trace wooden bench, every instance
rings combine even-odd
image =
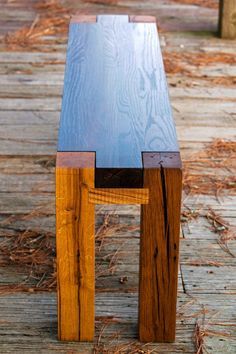
[[[78,15],[72,18],[70,26],[60,127],[56,169],[56,205],[58,296],[58,335],[60,340],[92,341],[94,336],[95,265],[94,204],[142,204],[141,213],[139,303],[139,337],[141,341],[174,341],[175,334],[180,217],[182,172],[175,128],[173,121],[155,20],[151,17],[118,15],[84,16]]]

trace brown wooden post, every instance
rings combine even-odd
[[[179,153],[143,153],[144,173],[144,188],[149,188],[149,204],[142,205],[141,222],[140,257],[140,276],[139,299],[139,336],[141,341],[146,342],[173,342],[175,338],[178,265],[180,218],[182,179],[181,165]]]
[[[219,32],[221,37],[227,39],[236,39],[236,0],[220,0],[219,15]]]
[[[58,298],[58,336],[60,340],[92,341],[94,336],[94,324],[95,272],[94,206],[95,205],[89,203],[89,189],[94,187],[94,179],[95,157],[95,153],[83,153],[57,152],[56,179],[56,228],[57,262]]]

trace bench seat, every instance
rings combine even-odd
[[[155,22],[142,23],[133,22],[128,15],[113,16],[109,15],[100,15],[96,18],[90,17],[89,21],[97,21],[92,23],[79,22],[79,17],[73,18],[70,25],[65,74],[64,89],[59,133],[58,152],[90,152],[95,154],[95,187],[110,187],[137,188],[143,186],[142,170],[143,168],[143,152],[175,152],[179,151],[172,115],[158,36]]]

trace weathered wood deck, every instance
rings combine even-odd
[[[216,37],[218,12],[217,1],[208,1],[211,7],[182,4],[180,0],[114,1],[112,5],[106,5],[107,1],[68,1],[62,8],[54,5],[60,1],[45,1],[8,0],[1,2],[0,19],[0,31],[3,36],[8,32],[18,31],[23,26],[29,26],[17,36],[2,37],[0,48],[0,263],[0,353],[93,353],[236,353],[236,243],[234,229],[236,225],[235,161],[236,149],[235,144],[236,126],[235,80],[236,74],[235,58],[236,42],[221,40]],[[186,171],[183,198],[183,220],[181,232],[181,242],[176,343],[170,344],[153,344],[143,345],[137,342],[137,308],[139,225],[139,206],[114,207],[106,206],[97,208],[96,313],[96,340],[93,344],[61,343],[56,340],[57,330],[55,276],[53,268],[55,227],[54,190],[54,168],[66,49],[68,16],[75,10],[69,10],[69,6],[88,12],[111,13],[145,13],[157,16],[170,90],[171,101]],[[211,144],[214,139],[228,140],[227,147]],[[223,220],[214,215],[213,211],[221,216]]]

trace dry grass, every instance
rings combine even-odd
[[[199,301],[198,298],[188,293],[186,293],[190,300],[185,303],[179,307],[177,314],[178,318],[184,319],[188,321],[191,320],[195,320],[195,324],[193,332],[193,341],[195,348],[195,354],[209,353],[207,344],[205,340],[207,336],[208,337],[216,336],[220,338],[229,337],[231,334],[227,331],[216,331],[210,328],[213,326],[220,326],[218,325],[227,326],[232,326],[224,322],[220,323],[213,318],[218,315],[218,311],[212,309],[206,308],[205,304]]]
[[[196,354],[203,354],[204,344],[204,340],[205,332],[204,332],[199,324],[199,322],[196,322],[195,326],[194,337],[196,350]]]
[[[14,266],[27,275],[26,280],[22,283],[5,285],[0,288],[1,293],[21,291],[54,291],[56,287],[55,241],[55,235],[49,232],[43,232],[36,230],[27,229],[22,231],[17,229],[14,225],[17,221],[27,221],[36,217],[45,216],[44,208],[35,210],[28,214],[23,216],[15,215],[9,216],[0,223],[1,229],[0,235],[1,239],[0,246],[0,266]],[[95,235],[96,243],[96,279],[113,274],[119,258],[125,247],[125,242],[115,241],[112,237],[115,233],[123,231],[128,232],[133,232],[140,227],[125,224],[121,224],[114,220],[112,213],[105,214],[99,225]],[[113,252],[106,252],[106,244],[117,242],[117,246]],[[126,283],[128,279],[125,275],[119,279],[120,284]]]
[[[207,77],[207,80],[211,82],[211,84],[218,85],[228,86],[232,86],[236,84],[236,77]]]
[[[225,332],[212,330],[209,328],[212,324],[210,319],[209,318],[207,322],[205,316],[207,312],[208,311],[204,311],[203,316],[201,320],[197,319],[196,321],[194,333],[194,341],[196,350],[195,354],[200,354],[209,353],[207,349],[207,347],[205,343],[205,338],[208,336],[214,336],[222,338],[223,337],[229,337],[232,335],[228,332]]]
[[[231,252],[227,242],[236,240],[236,228],[234,227],[228,222],[223,219],[221,215],[217,214],[213,209],[208,206],[208,210],[206,211],[200,209],[196,211],[189,208],[185,206],[186,209],[182,211],[181,216],[181,223],[188,223],[200,217],[205,218],[208,222],[210,226],[212,231],[218,236],[217,241],[222,250],[227,253],[232,257],[235,258],[236,256],[235,254]],[[218,266],[223,265],[218,262],[202,260],[198,259],[199,260],[191,260],[187,263],[192,265],[199,266],[207,265],[208,266]]]
[[[231,156],[236,153],[236,142],[234,141],[219,139],[215,139],[208,147],[206,152],[210,155],[214,157],[217,157],[224,158],[227,156],[229,158],[233,157]]]
[[[51,291],[55,289],[56,283],[55,256],[55,249],[53,242],[54,235],[48,232],[44,233],[33,230],[25,230],[16,233],[12,231],[12,235],[9,231],[0,243],[0,262],[1,266],[14,266],[22,271],[25,270],[28,275],[24,282],[16,285],[15,289],[23,288],[30,291],[36,290],[41,291]]]
[[[188,223],[200,217],[206,219],[210,226],[212,231],[218,236],[217,241],[222,250],[235,259],[236,255],[230,251],[228,243],[232,241],[236,240],[236,228],[227,221],[219,214],[214,211],[210,206],[207,206],[207,212],[203,206],[198,209],[192,209],[185,204],[184,203],[184,208],[181,213],[181,221],[183,224]],[[186,263],[190,265],[201,266],[221,266],[222,264],[218,262],[203,260],[199,259],[197,260],[190,260]]]
[[[139,226],[133,225],[124,224],[120,224],[120,222],[114,221],[113,216],[115,215],[115,211],[112,213],[105,213],[103,217],[103,219],[100,225],[96,231],[95,238],[98,250],[99,253],[105,245],[110,242],[111,242],[111,238],[115,233],[120,232],[133,232],[139,230]]]
[[[97,320],[96,327],[99,333],[98,337],[97,342],[94,346],[93,351],[94,354],[147,354],[155,353],[158,354],[157,346],[151,349],[149,343],[143,344],[137,341],[131,341],[119,343],[123,332],[115,332],[111,335],[106,335],[106,331],[108,327],[117,323],[122,322],[118,319],[111,316],[109,317],[102,317],[100,318],[96,317],[96,322]]]
[[[184,162],[184,168],[183,187],[186,195],[193,194],[210,194],[215,195],[218,200],[221,195],[228,193],[232,195],[236,195],[236,165],[235,160],[236,146],[236,142],[219,139],[218,138],[204,148],[206,149],[193,155]],[[225,177],[218,173],[218,169],[222,171],[227,171],[228,176]],[[207,171],[213,168],[213,172],[206,174],[205,171]]]
[[[96,332],[98,332],[98,336],[97,341],[94,346],[93,351],[94,354],[149,354],[154,353],[158,354],[157,346],[152,346],[152,350],[149,343],[143,344],[135,340],[136,341],[121,342],[122,335],[124,330],[120,330],[120,325],[119,327],[119,331],[116,331],[114,327],[112,330],[108,327],[118,325],[126,322],[122,319],[112,316],[99,316],[101,317],[96,316],[95,322]]]
[[[217,176],[215,173],[211,175],[192,175],[185,171],[184,178],[184,189],[187,194],[213,194],[219,199],[220,194],[226,194],[225,191],[230,191],[231,196],[236,194],[236,176],[231,176],[227,177]]]
[[[62,35],[66,36],[68,29],[68,25],[70,17],[71,9],[63,6],[59,0],[43,0],[36,2],[35,6],[36,15],[34,20],[30,26],[26,26],[14,32],[8,34],[4,37],[4,41],[7,50],[11,51],[20,50],[38,50],[40,45],[47,42],[47,40],[42,38],[45,36],[51,36]],[[43,47],[40,47],[41,52]],[[50,47],[47,49],[50,51]]]
[[[184,208],[181,213],[181,222],[184,223],[189,222],[198,218],[201,214],[201,210],[199,209],[192,209],[186,205],[184,205]]]
[[[236,59],[234,54],[226,53],[218,53],[190,52],[184,51],[186,52],[171,52],[163,51],[163,58],[165,67],[165,71],[169,74],[184,74],[189,76],[193,76],[192,72],[192,68],[196,67],[208,66],[208,65],[220,63],[225,64],[236,65]]]
[[[118,238],[115,241],[113,236],[119,232],[133,232],[139,230],[139,226],[134,225],[122,224],[116,221],[114,223],[114,213],[106,213],[103,217],[103,219],[95,234],[96,246],[96,255],[98,256],[96,260],[96,279],[99,279],[99,277],[114,274],[116,267],[116,265],[119,259],[121,252],[124,252],[126,243]],[[116,245],[115,250],[108,253],[106,250],[106,246],[110,244]],[[125,276],[120,278],[119,283],[124,284],[129,279]]]
[[[110,345],[110,344],[106,342],[107,343],[102,343],[94,347],[94,354],[145,354],[149,354],[154,353],[158,354],[158,346],[155,347],[157,348],[149,349],[148,349],[147,345],[136,342],[129,342],[121,344],[114,345]]]
[[[206,217],[212,227],[212,229],[218,236],[218,243],[221,248],[232,257],[234,258],[236,257],[230,250],[228,246],[228,242],[231,241],[236,240],[236,229],[230,226],[230,224],[226,221],[218,214],[213,210],[210,207],[209,210],[206,215]]]
[[[202,151],[193,155],[193,156],[184,162],[184,170],[183,187],[186,194],[215,195],[219,202],[221,197],[227,194],[234,195],[236,194],[236,165],[235,161],[236,151],[236,142],[219,139],[216,139]],[[208,222],[212,230],[217,236],[217,241],[222,250],[235,259],[235,254],[232,253],[229,246],[229,242],[236,240],[236,229],[233,227],[211,208],[208,206],[206,212],[204,206],[196,210],[193,210],[185,204],[185,208],[182,212],[181,222],[187,223],[199,217],[205,218]],[[219,173],[221,171],[227,171],[228,176],[226,177]],[[214,171],[210,174],[204,173],[210,169]],[[201,261],[198,262],[201,264],[194,264],[197,265],[202,265]]]

